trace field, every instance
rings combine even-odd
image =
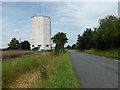
[[[2,84],[3,88],[79,88],[79,85],[72,67],[71,61],[68,54],[66,53],[62,54],[58,56],[54,55],[53,52],[44,52],[40,53],[34,52],[33,53],[26,56],[22,56],[9,60],[5,60],[2,64]]]
[[[110,58],[111,58],[115,59],[120,60],[118,50],[113,49],[115,50],[110,50],[106,51],[98,50],[91,49],[89,50],[84,50],[84,52],[91,54],[95,54],[96,55],[105,57]]]
[[[2,59],[3,61],[8,59],[9,61],[11,59],[20,57],[28,55],[35,53],[36,53],[38,52],[28,51],[2,51]]]

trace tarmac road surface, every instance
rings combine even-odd
[[[80,83],[80,88],[118,88],[118,61],[102,57],[90,54],[84,53],[74,51],[70,50],[72,51],[68,51],[72,61],[73,65],[73,67],[76,73],[76,77],[78,78],[78,82]]]

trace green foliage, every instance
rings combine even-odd
[[[119,43],[120,39],[120,18],[113,16],[107,16],[109,17],[105,17],[105,18],[100,20],[99,22],[99,26],[98,28],[94,28],[94,31],[93,31],[90,29],[86,29],[86,32],[85,30],[82,36],[78,35],[77,42],[77,48],[80,50],[89,49],[93,48],[98,50],[102,50],[115,49],[120,48],[120,41]]]
[[[9,47],[9,49],[19,49],[19,41],[15,38],[13,38],[8,45]]]
[[[75,74],[72,67],[71,61],[68,54],[67,53],[61,54],[58,56],[57,56],[52,53],[47,52],[43,53],[39,53],[24,57],[20,58],[14,59],[11,61],[2,62],[2,82],[3,88],[9,87],[9,84],[11,84],[18,79],[22,75],[29,73],[34,73],[33,70],[35,71],[39,69],[41,71],[45,69],[46,71],[46,78],[44,75],[40,74],[41,77],[36,80],[35,82],[31,82],[33,86],[27,87],[30,88],[62,88],[74,88],[79,87],[79,85],[75,76]],[[28,78],[30,78],[29,76]],[[23,82],[22,84],[24,84]],[[35,74],[36,76],[36,73]]]
[[[13,38],[8,45],[9,46],[8,49],[26,49],[30,50],[30,45],[29,41],[24,41],[20,43],[19,42],[16,38]]]
[[[28,56],[20,58],[14,59],[10,61],[11,60],[3,62],[2,65],[2,83],[3,87],[5,87],[16,80],[18,76],[19,77],[21,75],[31,71],[34,69],[40,68],[44,68],[41,66],[45,66],[49,64],[49,61],[47,60],[52,59],[52,56],[49,56],[49,54],[44,55],[39,53],[40,54],[35,54]]]
[[[30,50],[30,45],[29,41],[24,41],[20,43],[21,49],[26,49]]]
[[[102,49],[103,50],[113,48],[119,48],[120,44],[119,45],[120,37],[120,19],[114,16],[107,16],[109,17],[105,17],[105,18],[100,20],[99,26],[97,30],[97,31],[94,32],[94,36],[93,40],[94,38],[94,44],[95,42],[96,49]]]
[[[66,33],[60,32],[57,33],[57,34],[52,37],[53,43],[57,44],[56,45],[55,48],[55,52],[59,54],[61,52],[65,52],[64,46],[67,42],[68,38],[67,40]]]
[[[109,58],[117,59],[120,60],[118,51],[120,51],[115,49],[109,50],[104,51],[106,50],[102,51],[104,50],[97,50],[91,49],[89,50],[85,50],[83,51],[90,54],[94,54],[99,56],[103,56]]]
[[[77,47],[79,50],[90,49],[92,46],[93,42],[92,41],[92,36],[93,32],[90,27],[89,30],[87,27],[86,32],[85,30],[82,36],[78,35],[77,42]]]
[[[69,45],[67,45],[66,49],[71,49],[71,46]]]
[[[24,58],[26,57],[22,58],[20,59],[22,60],[17,60],[12,62],[12,61],[3,62],[2,71],[3,69],[2,75],[3,87],[4,87],[15,80],[17,77],[19,75],[27,71],[28,70],[29,71],[30,66],[28,69],[28,67],[31,62],[32,57],[31,59],[29,58]]]
[[[71,48],[74,49],[78,48],[77,47],[76,44],[73,44]]]
[[[53,64],[48,72],[49,76],[46,80],[42,81],[40,81],[36,87],[41,88],[80,88],[80,87],[77,80],[75,76],[75,74],[73,70],[71,61],[68,54],[67,53],[63,53],[65,54],[62,54],[57,57],[55,57],[57,58],[53,60],[54,62],[54,64]]]

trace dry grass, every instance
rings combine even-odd
[[[60,56],[55,56],[53,53],[49,52],[43,52],[45,53],[41,53],[33,54],[29,56],[19,58],[12,60],[14,61],[9,61],[3,62],[2,67],[3,72],[2,73],[2,87],[5,88],[74,88],[79,87],[77,80],[74,73],[70,59],[67,53],[59,55]],[[46,73],[40,72],[43,71],[46,70]]]
[[[3,76],[2,78],[3,82],[2,80],[3,88],[9,87],[7,88],[15,87],[13,88],[20,87],[24,87],[24,88],[32,86],[30,84],[30,82],[34,82],[34,80],[37,81],[36,78],[39,79],[36,76],[36,75],[41,76],[37,74],[39,74],[37,69],[38,67],[40,72],[40,69],[43,69],[43,65],[47,70],[47,67],[49,64],[50,63],[49,60],[52,60],[53,57],[48,55],[50,54],[46,52],[47,53],[39,53],[24,57],[14,59],[11,61],[7,61],[2,63],[2,71],[3,69],[2,76]],[[34,77],[31,75],[35,75],[35,77]],[[32,71],[34,70],[37,72]],[[27,83],[29,84],[26,84]]]
[[[36,82],[39,78],[40,80],[40,75],[39,68],[35,69],[34,69],[29,72],[27,72],[23,74],[18,77],[17,78],[15,81],[10,84],[9,84],[8,88],[29,88],[33,86],[33,85],[37,83]]]
[[[37,52],[33,51],[2,51],[2,59],[4,62],[7,58],[7,60],[10,59],[11,59],[24,56],[29,55],[36,53],[38,52],[36,51]]]
[[[7,88],[37,88],[35,87],[34,87],[37,83],[41,81],[41,83],[43,79],[45,79],[42,75],[41,71],[39,70],[44,68],[42,67],[43,65],[46,69],[47,74],[46,72],[47,78],[48,76],[48,72],[51,68],[52,66],[55,62],[53,59],[52,61],[53,57],[49,56],[50,54],[46,52],[47,53],[42,53],[39,55],[47,56],[50,58],[44,57],[43,56],[41,60],[40,58],[38,59],[37,60],[39,64],[39,67],[35,68],[34,68],[31,70],[27,72],[23,73],[18,77],[17,76],[16,80],[8,85]],[[47,54],[49,55],[46,55]],[[36,62],[36,59],[35,60]],[[48,61],[49,60],[51,61]]]
[[[62,54],[64,53],[60,54],[60,55],[56,57],[55,55],[54,57],[51,61],[49,58],[49,62],[50,61],[48,65],[49,65],[47,71],[48,69],[47,74],[47,78],[42,80],[39,80],[38,84],[35,84],[37,85],[33,87],[36,88],[80,88],[79,84],[75,76],[75,74],[73,70],[71,61],[68,54],[66,53]]]

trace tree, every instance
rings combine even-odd
[[[52,37],[53,43],[57,44],[56,45],[55,48],[55,52],[58,53],[61,51],[63,51],[64,53],[65,49],[64,51],[64,46],[67,42],[68,38],[66,37],[66,33],[60,32],[59,32]]]
[[[19,49],[19,41],[15,38],[13,38],[8,45],[9,47],[7,48],[12,49]]]
[[[68,44],[66,48],[68,49],[71,49],[71,46],[69,45]]]
[[[92,41],[93,34],[93,30],[92,32],[91,28],[86,28],[86,32],[85,30],[84,32],[81,37],[80,34],[78,35],[77,42],[77,48],[80,50],[88,49],[92,48],[93,40]]]
[[[76,49],[77,48],[75,43],[74,45],[73,43],[72,48],[72,49]]]
[[[76,42],[77,48],[79,50],[83,50],[84,49],[83,40],[82,42],[82,37],[79,33],[77,40],[77,44]]]
[[[93,38],[94,36],[93,40],[94,38],[95,45],[97,49],[106,50],[104,49],[118,48],[119,47],[118,43],[119,44],[120,37],[119,32],[120,34],[120,19],[115,16],[109,15],[111,16],[105,17],[105,18],[100,20],[99,22],[99,26],[96,32],[95,31]]]
[[[79,50],[90,49],[92,48],[100,50],[116,49],[120,48],[120,18],[119,18],[115,16],[109,15],[111,16],[108,16],[104,18],[99,21],[99,25],[98,28],[94,28],[94,31],[91,31],[93,30],[87,28],[82,35],[83,36],[78,35],[77,42],[77,47]]]
[[[24,41],[20,43],[21,50],[22,49],[26,49],[30,50],[30,45],[29,41]]]
[[[84,49],[88,49],[92,48],[93,40],[92,42],[92,38],[93,30],[92,32],[91,28],[86,28],[86,31],[84,31],[83,36]]]

